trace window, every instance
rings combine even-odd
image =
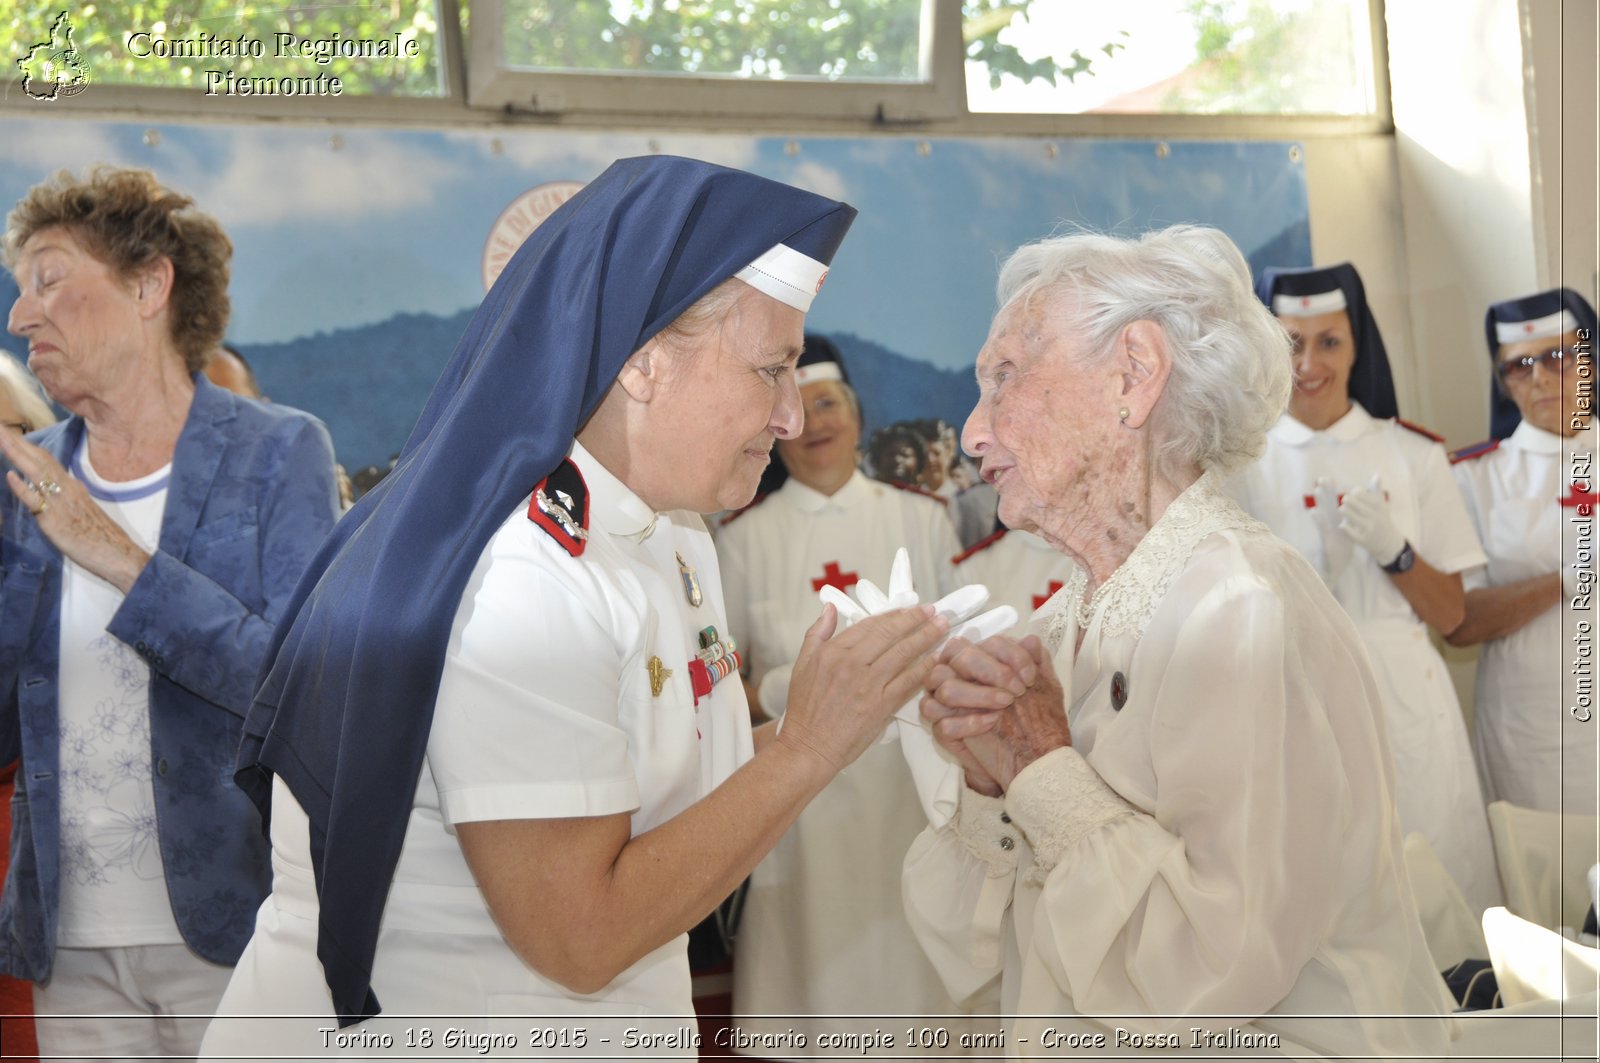
[[[922,81],[922,0],[644,0],[612,0],[608,3],[566,3],[550,1],[505,9],[501,32],[501,62],[510,69],[823,82],[856,81],[913,82]]]
[[[468,80],[471,105],[540,113],[649,112],[701,114],[808,114],[817,116],[920,119],[955,116],[959,111],[959,83],[937,84],[932,59],[941,40],[959,35],[959,11],[940,0],[596,0],[590,2],[479,0],[474,3]],[[639,91],[643,78],[650,78],[648,92]]]
[[[12,17],[0,21],[0,48],[34,79],[28,92],[0,93],[0,106],[29,106],[28,97],[59,82],[74,107],[152,112],[499,122],[524,117],[624,124],[640,118],[700,127],[742,117],[757,125],[800,120],[827,125],[906,126],[941,132],[1180,132],[1190,128],[1189,115],[1219,116],[1204,128],[1265,135],[1376,127],[1387,121],[1383,58],[1374,20],[1380,0],[731,0],[471,0],[470,26],[466,0],[87,0],[13,0]]]
[[[1038,64],[1039,76],[1028,80],[968,56],[965,79],[969,109],[975,112],[1054,113],[1317,115],[1372,115],[1375,111],[1374,60],[1368,0],[1122,0],[1118,4],[1033,3],[1011,20],[998,37],[1024,63]]]

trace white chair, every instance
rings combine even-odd
[[[1554,931],[1513,914],[1503,907],[1495,907],[1484,911],[1483,930],[1502,999],[1509,1006],[1544,1000],[1566,1000],[1594,995],[1600,991],[1600,950],[1569,940]]]
[[[1406,869],[1428,947],[1436,969],[1443,971],[1466,959],[1486,959],[1489,955],[1480,920],[1472,911],[1460,890],[1424,836],[1413,832],[1404,839],[1404,856]]]
[[[1510,912],[1553,931],[1563,926],[1581,929],[1592,900],[1587,881],[1589,869],[1600,862],[1600,816],[1552,813],[1527,809],[1499,800],[1488,805],[1488,814],[1499,873]]]

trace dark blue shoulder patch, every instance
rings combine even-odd
[[[1450,455],[1450,461],[1452,465],[1465,461],[1471,460],[1493,452],[1499,447],[1501,440],[1492,439],[1459,449]]]

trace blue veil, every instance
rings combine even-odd
[[[1342,263],[1333,266],[1298,269],[1269,268],[1264,270],[1256,285],[1257,296],[1271,309],[1275,295],[1311,296],[1339,289],[1344,293],[1356,347],[1356,354],[1349,380],[1349,397],[1358,402],[1375,418],[1391,418],[1399,416],[1391,370],[1379,327],[1369,308],[1360,276],[1352,264]]]
[[[430,728],[446,647],[459,598],[486,542],[512,509],[565,457],[580,426],[595,411],[627,358],[707,292],[780,243],[828,264],[857,212],[843,204],[754,175],[688,159],[649,156],[618,161],[544,221],[515,254],[473,317],[434,389],[393,471],[344,518],[311,564],[274,636],[255,703],[247,716],[237,781],[267,817],[272,775],[280,775],[310,818],[312,857],[321,905],[318,950],[341,1026],[379,1013],[369,979],[384,905],[398,858]]]
[[[1497,325],[1532,321],[1558,313],[1564,309],[1571,312],[1580,329],[1589,329],[1591,341],[1596,327],[1596,311],[1582,296],[1570,288],[1559,288],[1491,304],[1486,314],[1485,327],[1489,355],[1492,363],[1497,360],[1500,343],[1497,336]],[[1490,432],[1493,439],[1504,439],[1513,433],[1522,419],[1514,400],[1496,383],[1492,383],[1490,401]]]

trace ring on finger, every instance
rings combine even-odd
[[[47,498],[41,497],[39,507],[31,511],[36,518],[41,517],[47,511],[49,503]]]
[[[61,494],[61,487],[58,482],[52,479],[43,479],[38,482],[34,489],[42,494],[57,495]]]

